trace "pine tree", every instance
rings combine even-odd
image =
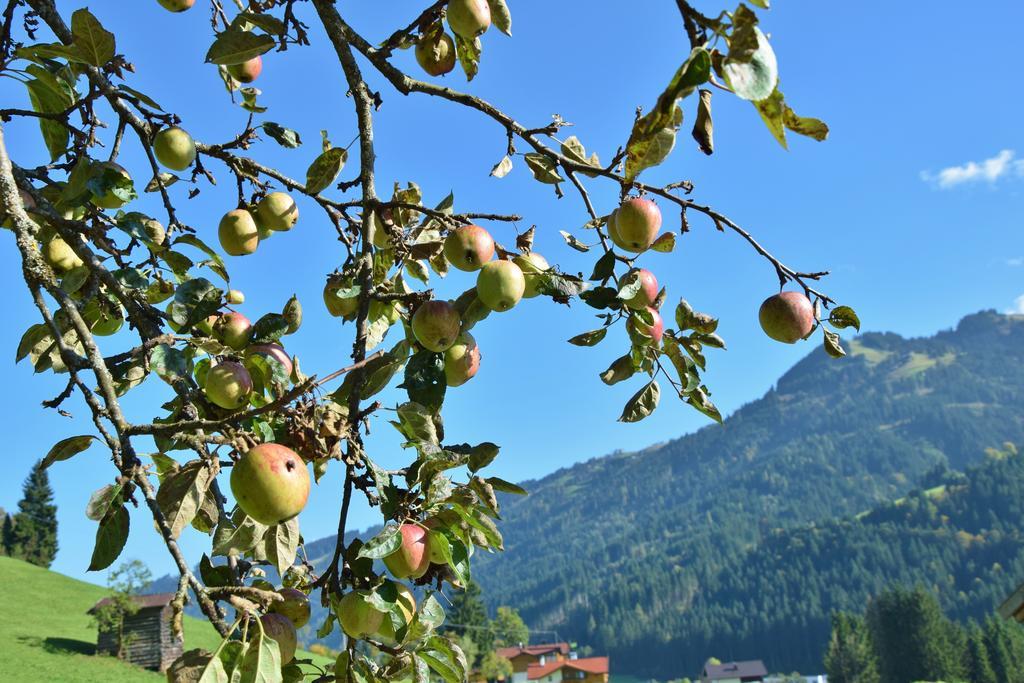
[[[56,507],[53,503],[53,491],[49,484],[48,476],[40,460],[33,467],[23,486],[23,499],[18,503],[19,511],[14,517],[13,524],[11,555],[36,565],[49,568],[58,552]]]
[[[824,661],[826,670],[830,683],[878,683],[879,677],[876,658],[873,650],[868,631],[863,619],[857,616],[843,613],[834,613],[832,617],[832,633]]]
[[[977,623],[972,622],[968,627],[967,642],[967,655],[966,666],[968,679],[973,683],[999,683],[991,663],[984,633]]]
[[[985,627],[985,642],[992,668],[999,683],[1024,683],[1024,634],[1021,627],[998,618],[992,617],[987,620]]]
[[[6,511],[0,508],[0,523],[3,527],[0,527],[0,555],[5,556],[11,556],[13,549],[13,519]]]

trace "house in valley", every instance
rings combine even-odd
[[[748,661],[719,663],[706,663],[700,677],[700,683],[764,683],[767,673],[766,667],[760,659]]]
[[[609,674],[609,657],[593,657],[579,658],[567,642],[554,643],[516,646],[499,648],[496,653],[501,657],[511,662],[513,673],[511,679],[506,683],[560,683],[567,680],[576,683],[607,683]]]

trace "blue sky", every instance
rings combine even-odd
[[[798,270],[832,269],[823,290],[857,309],[867,329],[920,336],[953,326],[963,315],[985,308],[1024,311],[1024,137],[1021,132],[1017,28],[1024,20],[1024,5],[1009,0],[983,3],[969,14],[957,3],[833,3],[780,2],[761,21],[779,57],[783,90],[798,113],[824,118],[833,132],[825,144],[792,137],[788,153],[775,144],[750,104],[716,91],[714,102],[716,153],[706,159],[687,136],[695,104],[686,102],[688,122],[669,162],[644,174],[648,183],[693,179],[696,199],[712,204],[750,230],[775,254]],[[489,319],[473,331],[484,353],[482,371],[471,383],[449,393],[445,414],[449,442],[493,441],[503,446],[492,472],[512,481],[532,478],[617,449],[639,449],[705,426],[707,419],[667,396],[654,416],[634,426],[614,422],[637,383],[606,387],[596,377],[628,344],[618,333],[591,350],[572,347],[564,340],[596,325],[591,309],[536,299]],[[470,84],[457,72],[444,82],[490,100],[530,126],[544,126],[555,112],[577,125],[569,131],[607,160],[627,138],[635,107],[649,108],[689,49],[673,2],[636,2],[541,3],[511,0],[514,38],[487,33],[481,74]],[[521,158],[509,178],[488,178],[490,167],[504,156],[504,133],[489,121],[446,102],[423,97],[404,98],[376,79],[385,103],[377,116],[378,187],[417,180],[432,203],[454,190],[457,210],[523,214],[522,229],[538,225],[536,249],[567,272],[589,271],[594,258],[566,248],[558,230],[579,231],[587,216],[569,187],[563,200],[531,179]],[[672,255],[646,254],[641,260],[668,288],[670,303],[681,297],[717,317],[730,350],[712,353],[707,379],[719,406],[727,413],[760,395],[813,346],[772,344],[756,326],[757,307],[778,285],[772,268],[741,241],[696,218]],[[118,35],[118,48],[137,68],[130,84],[182,115],[184,126],[204,142],[226,141],[244,126],[246,113],[229,102],[214,68],[201,63],[210,39],[205,9],[171,16],[152,2],[92,1],[89,8]],[[297,228],[264,244],[254,256],[231,259],[232,284],[248,296],[241,310],[253,319],[280,308],[293,291],[306,305],[304,329],[286,341],[306,372],[324,374],[345,365],[353,328],[328,317],[320,302],[321,278],[344,260],[326,217],[306,201]],[[74,421],[39,406],[62,389],[65,380],[11,364],[20,335],[37,317],[20,277],[15,247],[8,236],[0,249],[0,280],[5,292],[7,322],[0,331],[1,409],[7,431],[7,474],[0,482],[0,505],[14,509],[27,470],[57,439],[91,430],[83,404],[69,403]],[[305,145],[285,151],[268,139],[249,152],[299,179],[319,149],[319,131],[326,128],[336,144],[347,144],[357,132],[342,73],[322,33],[312,29],[312,47],[267,55],[260,86],[267,119],[299,130]],[[58,571],[100,582],[106,577],[85,574],[96,528],[83,514],[90,493],[111,480],[113,470],[100,447],[50,470],[60,512]],[[211,164],[221,183],[188,202],[183,184],[174,189],[182,217],[213,244],[219,215],[234,206],[234,184],[222,167]],[[335,531],[341,484],[337,470],[321,481],[300,521],[309,541]],[[394,3],[386,18],[368,2],[349,3],[351,23],[377,42],[414,17],[419,3]],[[125,558],[142,558],[159,575],[172,566],[145,510],[136,510]],[[14,160],[25,165],[40,163],[41,139],[33,124],[13,123],[3,126]],[[390,467],[403,462],[397,433],[379,419],[369,442],[372,456]],[[169,391],[154,377],[128,399],[132,418],[146,421]],[[599,211],[613,209],[617,187],[597,180],[590,187]],[[138,147],[129,141],[122,158],[143,184],[147,178]],[[28,106],[23,88],[8,81],[0,86],[4,106]],[[209,540],[190,529],[182,541],[192,560],[209,548]],[[458,272],[435,286],[452,297],[474,283]],[[378,519],[374,511],[355,505],[350,523],[361,528]],[[513,226],[489,225],[499,242],[514,244]],[[135,207],[160,216],[160,206],[147,194]],[[398,65],[416,71],[410,52],[397,56]],[[314,25],[311,5],[296,7]],[[402,395],[392,390],[383,397],[393,405]],[[111,352],[131,343],[118,335]]]

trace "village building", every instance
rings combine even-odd
[[[767,672],[766,667],[760,659],[751,661],[731,662],[714,664],[709,662],[705,665],[700,678],[700,683],[764,683]]]
[[[564,680],[585,683],[607,683],[609,675],[609,657],[595,657],[579,658],[568,642],[544,644],[527,645],[499,648],[495,654],[510,661],[512,665],[513,673],[509,683],[559,683]]]
[[[183,652],[183,641],[172,633],[171,625],[172,613],[171,601],[176,597],[174,593],[131,596],[138,608],[135,614],[125,615],[122,630],[124,643],[119,642],[119,632],[99,629],[97,643],[97,653],[118,656],[121,650],[126,661],[141,667],[163,671],[173,663]],[[103,598],[87,612],[91,614],[100,607],[110,602],[111,598]]]

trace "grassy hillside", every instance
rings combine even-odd
[[[60,681],[64,683],[96,682],[115,683],[152,683],[166,679],[158,674],[123,663],[111,657],[94,655],[96,632],[86,611],[108,593],[104,588],[83,582],[8,557],[0,557],[0,585],[5,586],[5,594],[0,601],[0,681]],[[219,642],[219,636],[208,623],[186,616],[185,623],[186,649],[199,647],[213,650]],[[325,658],[303,653],[299,657],[307,657],[326,664]]]

